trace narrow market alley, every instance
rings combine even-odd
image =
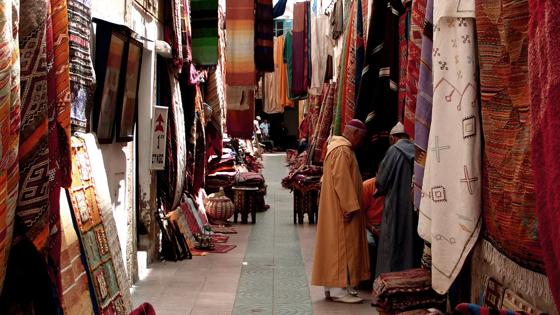
[[[144,302],[152,303],[158,315],[189,314],[196,315],[249,314],[355,314],[377,314],[376,309],[371,307],[369,294],[360,292],[365,303],[353,305],[325,301],[322,287],[314,287],[309,284],[315,241],[316,227],[307,223],[295,226],[292,221],[292,198],[290,192],[281,186],[281,179],[288,173],[285,164],[285,154],[270,154],[264,156],[264,165],[263,174],[268,185],[267,203],[271,206],[269,210],[258,214],[257,225],[234,225],[238,233],[231,235],[230,242],[237,244],[237,248],[226,254],[213,254],[179,262],[159,262],[143,272],[145,276],[134,287],[132,296],[134,308]]]

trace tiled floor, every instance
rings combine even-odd
[[[148,270],[143,280],[136,284],[133,290],[134,307],[146,301],[154,305],[158,315],[191,314],[323,314],[327,315],[342,314],[378,314],[367,302],[362,304],[350,305],[328,302],[324,300],[322,288],[309,285],[315,239],[315,226],[306,224],[297,226],[292,224],[292,198],[288,191],[281,189],[280,181],[288,173],[284,165],[284,155],[266,155],[264,174],[267,180],[268,190],[267,202],[271,205],[271,209],[264,213],[258,213],[257,225],[237,225],[238,234],[231,235],[229,243],[237,244],[238,248],[226,254],[211,254],[205,257],[195,257],[190,261],[157,263]],[[369,294],[363,293],[363,297],[369,301]]]

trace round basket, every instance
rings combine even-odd
[[[226,221],[231,218],[234,213],[234,204],[227,196],[226,197],[222,187],[219,192],[211,194],[207,197],[205,206],[208,217],[213,220]]]

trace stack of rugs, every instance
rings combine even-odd
[[[218,191],[220,187],[230,187],[235,184],[236,176],[238,172],[235,166],[235,158],[229,155],[224,155],[220,158],[216,158],[211,160],[208,165],[208,171],[206,179],[206,188],[211,192]]]
[[[304,192],[314,190],[320,190],[321,184],[322,171],[322,167],[318,166],[310,165],[301,167],[290,174],[282,180],[282,186],[286,189],[294,190],[298,190]]]
[[[436,308],[445,309],[446,300],[446,296],[437,294],[432,288],[431,283],[431,272],[426,269],[418,268],[399,272],[383,273],[374,281],[373,296],[377,298],[377,305],[386,312],[395,313],[424,308]]]

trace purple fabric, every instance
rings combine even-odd
[[[425,162],[431,123],[432,109],[433,80],[431,67],[432,63],[432,49],[433,43],[432,39],[433,21],[433,0],[427,0],[425,25],[422,43],[422,50],[420,68],[420,74],[416,107],[415,122],[415,144],[416,154],[414,166],[414,205],[417,210],[420,205]]]

